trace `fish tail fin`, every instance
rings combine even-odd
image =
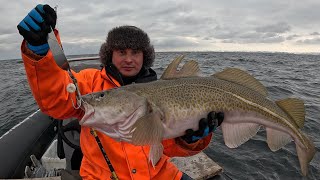
[[[300,165],[301,171],[304,176],[306,176],[308,172],[308,167],[310,162],[313,158],[316,152],[316,150],[313,141],[312,141],[306,136],[302,134],[304,136],[304,140],[307,146],[305,147],[300,147],[302,146],[297,143],[296,144],[296,149]]]
[[[310,138],[303,134],[300,130],[304,125],[305,119],[305,108],[304,103],[302,100],[295,98],[289,98],[281,100],[275,102],[283,111],[287,113],[288,116],[291,117],[298,127],[302,137],[302,143],[296,142],[296,149],[300,165],[301,171],[304,176],[306,176],[308,172],[308,167],[310,162],[314,156],[316,152],[316,150],[313,141],[310,140]]]
[[[163,136],[164,128],[161,121],[161,116],[160,112],[156,111],[154,111],[138,119],[132,127],[132,143],[136,145],[152,145],[157,144],[162,141]]]

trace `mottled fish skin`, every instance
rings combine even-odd
[[[287,127],[298,133],[298,125],[290,117],[272,101],[257,92],[242,86],[212,77],[193,77],[189,78],[183,78],[172,80],[161,80],[145,84],[138,84],[122,87],[123,90],[133,92],[138,95],[147,98],[149,102],[160,108],[164,115],[163,123],[168,127],[172,127],[172,129],[178,129],[174,125],[181,126],[177,121],[182,121],[188,119],[191,117],[197,118],[206,117],[207,112],[213,111],[220,112],[224,112],[237,111],[241,110],[245,112],[255,112],[273,121],[277,124]],[[197,127],[197,122],[195,121],[195,127]]]
[[[135,84],[83,96],[86,114],[80,122],[81,124],[93,127],[116,139],[129,142],[136,145],[145,145],[150,144],[158,148],[151,151],[160,153],[158,146],[162,139],[167,139],[179,137],[185,134],[185,130],[191,128],[197,131],[199,119],[206,117],[209,112],[213,111],[220,112],[224,112],[225,118],[221,126],[225,140],[227,146],[233,148],[237,147],[252,137],[259,129],[260,125],[266,127],[268,136],[268,144],[271,150],[276,151],[293,139],[296,144],[299,160],[303,175],[307,174],[307,168],[315,153],[315,149],[312,141],[306,136],[300,130],[304,120],[304,107],[300,112],[303,116],[299,122],[292,117],[296,114],[291,114],[279,106],[280,102],[276,103],[266,97],[267,94],[260,85],[247,86],[227,80],[213,76],[209,77],[181,77],[176,79],[160,80],[148,83],[139,84]],[[244,127],[244,131],[248,131],[244,138],[233,137],[232,130],[227,128],[238,128],[232,125]],[[157,154],[155,159],[150,158],[154,166],[161,154]],[[293,103],[301,100],[289,100],[287,104]],[[159,122],[154,123],[158,118]]]

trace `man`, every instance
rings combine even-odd
[[[71,103],[76,101],[75,93],[71,94],[67,92],[66,87],[71,81],[66,71],[57,66],[47,43],[47,36],[51,29],[55,27],[57,17],[55,11],[48,5],[37,5],[18,25],[19,33],[25,38],[21,46],[22,58],[24,63],[29,84],[34,97],[42,112],[58,119],[63,119],[74,117],[81,119],[84,114],[83,109],[75,109]],[[121,26],[113,29],[109,32],[106,42],[102,44],[99,55],[102,63],[104,66],[101,70],[93,69],[89,69],[83,70],[78,73],[72,72],[78,82],[79,88],[82,95],[133,83],[151,82],[157,79],[156,73],[151,69],[155,56],[153,47],[150,43],[149,37],[145,32],[138,28],[133,26]],[[154,168],[148,160],[149,146],[137,146],[124,142],[118,142],[107,136],[101,133],[97,132],[103,147],[111,162],[119,179],[181,179],[185,177],[173,164],[168,161],[169,157],[176,156],[188,156],[196,154],[205,148],[211,140],[213,128],[209,128],[210,125],[207,124],[198,131],[194,132],[189,130],[187,135],[183,137],[163,141],[164,150],[164,154]],[[91,135],[89,127],[81,127],[80,144],[83,155],[80,172],[83,179],[110,179],[111,173],[97,144],[93,135]],[[58,31],[54,30],[57,37],[59,39]],[[204,132],[205,129],[210,131]]]

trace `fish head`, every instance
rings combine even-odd
[[[108,135],[113,138],[121,140],[122,139],[127,139],[131,137],[130,133],[132,125],[141,117],[147,113],[148,105],[146,98],[131,92],[119,88],[93,93],[82,96],[83,106],[85,110],[85,114],[80,122],[81,125],[88,126],[96,129]]]

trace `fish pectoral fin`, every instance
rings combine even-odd
[[[162,141],[164,130],[164,128],[161,121],[161,116],[160,112],[156,111],[154,111],[138,119],[133,126],[131,132],[133,133],[132,136],[132,143],[136,145],[141,145],[156,144]]]
[[[149,160],[151,163],[153,167],[155,167],[157,163],[160,159],[162,157],[164,148],[162,144],[160,143],[152,145],[151,146],[149,153]]]
[[[214,77],[236,83],[251,89],[261,94],[266,97],[268,94],[267,90],[263,84],[261,83],[251,75],[244,71],[236,68],[227,68],[220,72],[219,72],[213,75]]]
[[[231,123],[223,122],[221,125],[225,144],[230,148],[236,148],[247,141],[251,138],[256,135],[260,128],[260,126],[259,124],[249,123],[237,123],[233,124]]]
[[[297,124],[299,128],[302,128],[304,124],[305,120],[305,108],[304,103],[302,100],[295,98],[289,98],[285,99],[276,101],[276,104],[290,116],[292,117],[292,118]]]
[[[267,142],[269,147],[273,152],[278,150],[280,149],[287,144],[292,141],[292,137],[288,134],[284,132],[280,131],[270,128],[267,127],[266,129],[267,135]]]
[[[200,70],[200,69],[197,62],[193,60],[186,62],[179,71],[177,70],[179,65],[184,57],[182,54],[181,56],[179,56],[171,62],[165,70],[160,79],[166,80],[171,79],[173,79],[185,77],[190,77],[197,76]]]

